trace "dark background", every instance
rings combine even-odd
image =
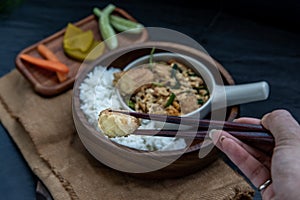
[[[147,27],[160,27],[172,29],[187,35],[201,44],[209,54],[222,64],[231,74],[237,84],[260,81],[264,80],[268,82],[271,90],[269,99],[265,101],[246,104],[241,105],[241,116],[261,117],[266,113],[276,109],[283,108],[289,110],[299,122],[300,118],[300,90],[299,86],[300,60],[300,4],[295,0],[275,1],[265,0],[239,1],[235,0],[225,1],[195,1],[189,0],[181,1],[167,0],[163,1],[155,0],[148,1],[134,0],[119,1],[81,0],[63,0],[59,1],[39,0],[0,0],[0,77],[15,69],[15,57],[22,49],[47,37],[65,27],[68,22],[75,22],[91,14],[94,6],[104,8],[109,2],[126,10]],[[35,199],[36,178],[31,172],[19,151],[4,128],[0,124],[0,189],[1,199]],[[256,194],[255,199],[260,199],[260,195]],[[234,165],[227,160],[229,164],[235,169]]]

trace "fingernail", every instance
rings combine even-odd
[[[213,139],[213,136],[216,131],[217,133],[217,130],[215,129],[213,129],[209,131],[209,138]]]
[[[209,136],[214,143],[215,143],[219,140],[220,136],[220,134],[221,134],[219,130],[213,129],[209,131]]]
[[[227,136],[221,136],[220,139],[221,144],[223,141],[226,137]]]

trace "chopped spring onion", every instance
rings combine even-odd
[[[134,110],[135,108],[135,103],[133,101],[129,100],[128,101],[127,105],[132,109]]]
[[[165,103],[165,107],[166,107],[170,106],[173,102],[176,96],[174,93],[171,93],[171,94],[166,104]]]
[[[150,53],[149,61],[150,65],[151,67],[153,63],[153,56],[155,49],[155,47],[153,47]]]

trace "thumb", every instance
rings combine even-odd
[[[272,133],[275,139],[276,144],[278,144],[282,142],[287,142],[292,145],[295,141],[299,146],[300,136],[300,127],[298,123],[288,111],[284,110],[276,110],[272,112],[265,115],[262,119],[262,125]]]

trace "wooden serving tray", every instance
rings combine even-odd
[[[16,67],[25,77],[33,86],[34,91],[43,96],[48,97],[54,96],[59,94],[73,87],[73,86],[77,72],[82,63],[82,62],[76,60],[67,56],[64,52],[63,47],[63,38],[66,28],[30,46],[26,48],[19,53],[16,58]],[[54,52],[58,59],[69,67],[70,71],[68,75],[68,79],[65,81],[60,83],[55,73],[44,69],[41,69],[26,62],[20,59],[20,54],[28,54],[33,56],[43,58],[37,51],[37,46],[41,43],[45,45]],[[101,35],[99,30],[98,19],[95,15],[91,15],[73,24],[85,31],[88,30],[92,30],[94,34],[95,40],[102,40]],[[136,35],[132,34],[126,36],[126,34],[118,34],[119,45],[123,46],[146,41],[148,38],[148,33],[145,28],[141,33]],[[132,21],[137,21],[124,10],[120,8],[116,8],[113,14],[121,16],[128,19]],[[108,48],[106,48],[106,52],[104,54],[108,52]]]

